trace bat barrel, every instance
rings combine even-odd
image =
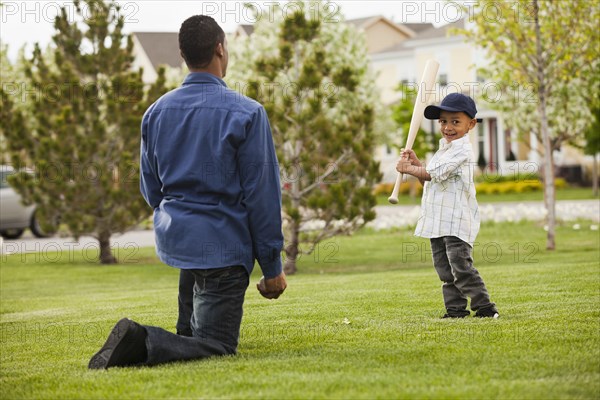
[[[433,90],[437,73],[440,64],[434,60],[428,60],[426,63],[422,78],[419,87],[416,101],[414,107],[409,130],[405,147],[407,150],[412,148],[423,117],[424,110],[428,102],[429,96]],[[399,191],[402,180],[402,174],[399,173],[397,177],[392,195],[387,200],[392,204],[397,204]]]

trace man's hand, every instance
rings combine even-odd
[[[257,284],[257,288],[262,296],[268,299],[277,299],[285,290],[287,286],[286,278],[283,272],[275,278],[267,279],[265,280],[263,275]]]

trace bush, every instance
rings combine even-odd
[[[490,194],[520,193],[540,191],[544,190],[542,182],[533,180],[526,180],[524,181],[508,181],[492,183],[488,182],[476,183],[476,189],[477,193]],[[557,189],[562,189],[568,186],[565,180],[561,178],[555,179],[555,185]]]
[[[567,181],[563,178],[558,178],[556,179],[555,180],[555,187],[558,189],[563,189],[569,186],[568,185]]]
[[[481,183],[476,183],[476,189],[477,193],[486,194],[497,194],[520,193],[543,191],[543,186],[542,181],[530,179],[515,180],[513,175],[509,180],[502,176],[498,182],[492,181],[478,181]],[[374,187],[373,194],[376,196],[389,196],[392,192],[395,183],[380,183]],[[410,190],[411,182],[403,182],[400,187],[400,194],[409,194]],[[562,189],[568,187],[567,182],[562,178],[555,179],[555,188]],[[411,183],[417,185],[416,195],[421,197],[423,189],[422,185],[415,183]],[[532,176],[529,173],[528,177]]]
[[[411,185],[416,185],[415,192],[415,196],[421,196],[423,191],[423,187],[420,183],[411,180],[411,181],[402,182],[400,188],[399,193],[405,195],[410,194]],[[390,196],[392,192],[394,187],[394,183],[379,183],[373,190],[373,194],[376,196]]]
[[[493,183],[516,182],[524,182],[539,181],[540,179],[539,174],[535,173],[523,173],[503,175],[487,173],[483,173],[475,177],[475,183]]]
[[[394,183],[378,183],[373,190],[373,194],[376,196],[390,195],[392,192],[394,185]]]

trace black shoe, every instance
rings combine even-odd
[[[145,362],[147,358],[147,350],[145,341],[147,334],[146,330],[140,325],[133,321],[123,317],[113,328],[107,340],[103,346],[91,359],[88,366],[89,369],[104,369],[116,366],[127,366],[139,364]]]
[[[482,318],[492,318],[496,319],[499,318],[499,314],[497,310],[495,308],[491,307],[491,308],[480,309],[476,311],[475,316],[475,317]]]
[[[191,330],[185,329],[187,330],[177,330],[177,335],[182,336],[189,337],[193,337],[193,334]]]
[[[453,318],[464,318],[470,315],[468,314],[450,314],[446,313],[441,317],[442,319]]]

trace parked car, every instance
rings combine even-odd
[[[15,239],[20,237],[23,233],[25,229],[29,228],[36,237],[47,237],[48,235],[44,233],[39,224],[36,217],[36,209],[35,205],[24,206],[22,202],[20,195],[8,184],[7,177],[14,172],[13,168],[8,166],[0,166],[0,235],[7,239]]]

